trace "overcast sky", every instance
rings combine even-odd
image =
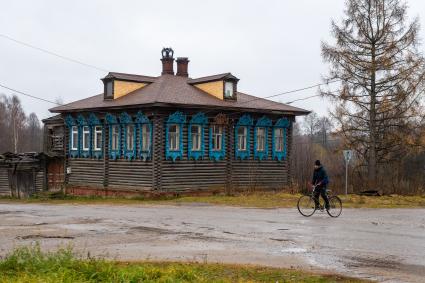
[[[225,72],[230,72],[240,79],[238,89],[256,96],[263,97],[319,83],[329,68],[321,61],[320,40],[330,41],[330,22],[332,18],[339,19],[343,16],[344,0],[228,1],[86,1],[20,1],[0,0],[1,13],[0,20],[0,33],[53,52],[111,71],[157,76],[161,73],[160,52],[163,47],[173,47],[176,57],[189,57],[189,76],[193,78]],[[24,92],[51,100],[61,97],[65,103],[101,93],[103,88],[100,78],[108,73],[63,60],[17,44],[0,37],[0,83]],[[35,112],[41,118],[48,117],[51,104],[20,96],[26,112]],[[293,105],[326,115],[331,103],[318,98],[298,102]],[[409,15],[425,18],[425,0],[409,0]],[[278,97],[274,100],[285,102],[316,94],[315,89]],[[12,95],[11,91],[0,88],[0,93]],[[425,31],[421,28],[421,39],[425,38]]]

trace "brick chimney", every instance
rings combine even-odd
[[[169,74],[174,75],[174,71],[173,67],[174,63],[174,59],[173,56],[174,52],[172,48],[163,48],[161,54],[162,52],[162,60],[161,58],[162,64],[162,75],[167,74]]]
[[[178,57],[176,61],[177,63],[177,71],[176,75],[179,76],[188,77],[188,67],[189,59],[186,57]]]

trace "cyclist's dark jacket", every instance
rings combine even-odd
[[[321,187],[323,187],[327,185],[329,181],[328,178],[328,176],[323,166],[320,166],[320,167],[314,170],[313,179],[312,184],[314,185],[320,183],[321,183]]]

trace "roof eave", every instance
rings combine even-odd
[[[270,114],[283,115],[302,116],[307,115],[311,112],[303,109],[297,110],[286,110],[270,109],[248,108],[240,107],[224,106],[210,105],[188,104],[169,103],[159,102],[155,102],[153,103],[142,104],[126,105],[122,106],[100,107],[90,108],[68,109],[56,110],[52,109],[48,110],[53,113],[69,113],[91,111],[107,111],[125,109],[131,109],[143,107],[178,107],[185,108],[208,109],[220,109],[229,111],[242,112],[259,113]]]

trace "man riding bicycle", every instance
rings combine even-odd
[[[325,170],[321,164],[320,160],[315,160],[314,170],[312,183],[315,187],[314,196],[314,198],[316,209],[319,208],[319,199],[320,195],[321,195],[325,202],[325,206],[328,211],[329,207],[329,202],[326,191],[327,191],[327,185],[329,181],[327,174]]]

